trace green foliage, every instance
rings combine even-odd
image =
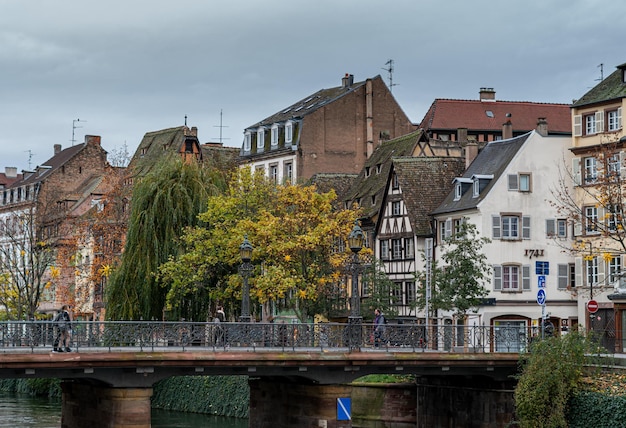
[[[0,391],[25,394],[33,396],[38,396],[54,398],[60,398],[61,394],[60,379],[0,379]]]
[[[439,266],[434,259],[431,263],[431,293],[429,301],[429,308],[435,312],[440,309],[454,311],[458,314],[464,314],[478,307],[488,292],[483,284],[490,278],[491,268],[482,249],[483,245],[490,242],[489,238],[479,236],[476,226],[463,220],[456,232],[444,241],[442,251],[443,266]],[[421,285],[415,303],[418,308],[424,309],[426,304],[426,271],[417,272],[417,280]]]
[[[395,290],[401,287],[401,285],[390,280],[388,275],[384,271],[383,264],[378,260],[374,259],[371,265],[368,266],[363,273],[362,280],[364,293],[369,296],[363,300],[362,307],[362,313],[365,319],[373,320],[375,309],[379,308],[387,319],[397,316],[398,312],[397,310],[398,306],[392,304],[392,298]]]
[[[261,174],[253,174],[250,169],[239,169],[231,180],[228,193],[209,198],[207,211],[200,215],[203,225],[193,228],[188,228],[182,238],[186,251],[161,265],[159,278],[169,289],[167,304],[174,308],[186,297],[201,288],[208,289],[208,297],[221,303],[230,298],[226,308],[232,311],[241,300],[242,279],[238,272],[240,261],[239,247],[246,235],[253,246],[252,263],[255,269],[250,278],[251,308],[259,307],[255,303],[275,302],[296,312],[301,320],[306,320],[328,284],[339,279],[339,271],[348,254],[336,251],[337,242],[348,235],[357,213],[349,210],[334,210],[332,204],[336,197],[334,192],[323,194],[317,192],[315,186],[277,185],[269,181]]]
[[[563,336],[553,337],[543,340],[537,340],[532,343],[528,354],[521,355],[522,371],[515,392],[516,411],[520,428],[552,428],[567,427],[566,413],[568,401],[580,383],[585,365],[593,362],[588,355],[592,354],[596,348],[586,336],[575,330]]]
[[[190,376],[183,377],[173,377],[162,380],[155,385],[152,400],[152,407],[167,410],[200,413],[234,417],[248,417],[249,389],[246,376],[212,376],[208,377]]]
[[[372,375],[367,375],[357,379],[352,383],[358,384],[371,383],[415,383],[415,375],[401,375],[379,374],[374,374]]]
[[[169,257],[180,252],[179,236],[185,227],[198,224],[197,215],[205,208],[208,197],[219,192],[223,185],[220,174],[213,170],[202,168],[195,162],[184,163],[178,156],[166,156],[145,176],[138,179],[132,193],[131,210],[126,244],[120,266],[112,274],[107,291],[107,316],[112,320],[160,319],[163,315],[167,290],[162,288],[157,280],[156,275],[159,265],[167,261]],[[196,311],[202,313],[202,308],[192,307],[186,309],[191,313],[179,314],[193,320]]]
[[[595,392],[585,392],[575,393],[568,403],[567,418],[570,428],[586,428],[590,427],[599,428],[611,428],[623,426],[626,419],[626,396],[609,396]]]

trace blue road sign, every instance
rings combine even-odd
[[[537,295],[537,303],[540,305],[544,305],[546,300],[546,294],[544,289],[539,289]]]
[[[538,287],[541,288],[545,288],[546,284],[546,279],[545,275],[539,275],[538,278]]]
[[[337,398],[337,421],[344,421],[351,420],[351,398]]]

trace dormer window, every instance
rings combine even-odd
[[[368,166],[366,167],[365,168],[365,177],[369,177],[370,175],[370,167]]]
[[[245,152],[249,152],[251,149],[251,136],[252,138],[251,132],[247,131],[244,135],[244,150]]]
[[[289,121],[285,124],[285,142],[288,143],[292,143],[293,137],[293,122]]]
[[[455,201],[460,200],[460,199],[462,195],[462,184],[461,182],[457,182],[455,186],[455,195],[454,199]]]
[[[493,178],[493,175],[482,175],[476,174],[472,176],[473,190],[473,198],[479,197],[482,191],[488,184]]]
[[[264,146],[265,136],[265,129],[266,128],[260,127],[257,132],[257,149],[259,150],[263,150]]]
[[[277,124],[276,124],[272,126],[271,131],[271,146],[274,147],[278,145],[279,135],[279,128]]]
[[[473,197],[475,198],[479,196],[480,194],[480,180],[476,179],[475,179],[473,183]]]
[[[382,164],[377,164],[376,167],[376,173],[379,174],[380,174],[380,173],[382,169]]]
[[[469,178],[458,177],[453,181],[455,182],[454,189],[455,192],[454,201],[456,201],[460,200],[462,196],[467,189],[469,189],[469,186],[472,184],[473,180]]]

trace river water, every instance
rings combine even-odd
[[[61,404],[59,400],[51,400],[46,398],[32,397],[25,395],[18,395],[4,392],[0,392],[0,428],[59,428],[61,424]],[[152,428],[159,428],[248,428],[248,420],[239,418],[229,418],[207,415],[167,411],[152,409]]]

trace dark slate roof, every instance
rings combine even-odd
[[[359,88],[365,85],[366,81],[354,83],[348,86],[340,86],[327,89],[322,89],[304,98],[297,102],[266,118],[261,121],[247,127],[246,129],[255,129],[261,126],[284,122],[288,120],[301,118]],[[374,79],[381,77],[378,74]]]
[[[572,134],[570,105],[564,104],[554,104],[544,103],[504,101],[457,100],[453,99],[435,99],[419,126],[426,131],[435,130],[444,130],[453,132],[461,128],[466,128],[470,131],[478,131],[501,132],[503,124],[510,118],[513,125],[513,132],[517,134],[527,132],[536,129],[538,118],[546,118],[551,134]]]
[[[581,107],[586,105],[618,99],[626,97],[626,83],[623,82],[622,74],[624,69],[626,68],[626,64],[622,64],[611,74],[590,90],[579,99],[571,105],[574,107]]]
[[[346,196],[353,185],[357,177],[357,174],[327,173],[317,173],[309,180],[308,184],[314,184],[317,188],[318,192],[322,193],[326,193],[333,189],[337,195],[337,201],[345,201]]]
[[[391,167],[391,162],[392,158],[397,157],[412,156],[419,142],[425,138],[422,130],[418,130],[401,137],[381,143],[366,162],[364,167],[359,174],[352,189],[347,194],[346,201],[350,202],[360,200],[360,205],[363,209],[363,214],[364,218],[372,218],[378,214],[386,189],[386,185]],[[372,204],[372,196],[375,196],[375,202]]]
[[[450,157],[438,156],[436,157],[406,157],[393,159],[393,170],[396,174],[414,233],[418,236],[430,236],[434,232],[431,228],[431,211],[437,208],[452,188],[452,180],[463,173],[465,166],[465,157]]]
[[[448,194],[441,205],[433,211],[433,214],[439,214],[450,212],[461,211],[476,208],[482,200],[486,197],[493,186],[510,162],[532,133],[532,132],[507,140],[495,141],[486,145],[461,177],[468,179],[475,175],[493,175],[493,177],[482,191],[478,197],[474,198],[473,193],[472,186],[464,193],[458,201],[454,200],[455,193],[453,188]]]
[[[235,147],[225,147],[218,143],[207,143],[200,146],[202,153],[203,163],[212,165],[221,170],[227,170],[234,169],[238,163],[240,149]]]

